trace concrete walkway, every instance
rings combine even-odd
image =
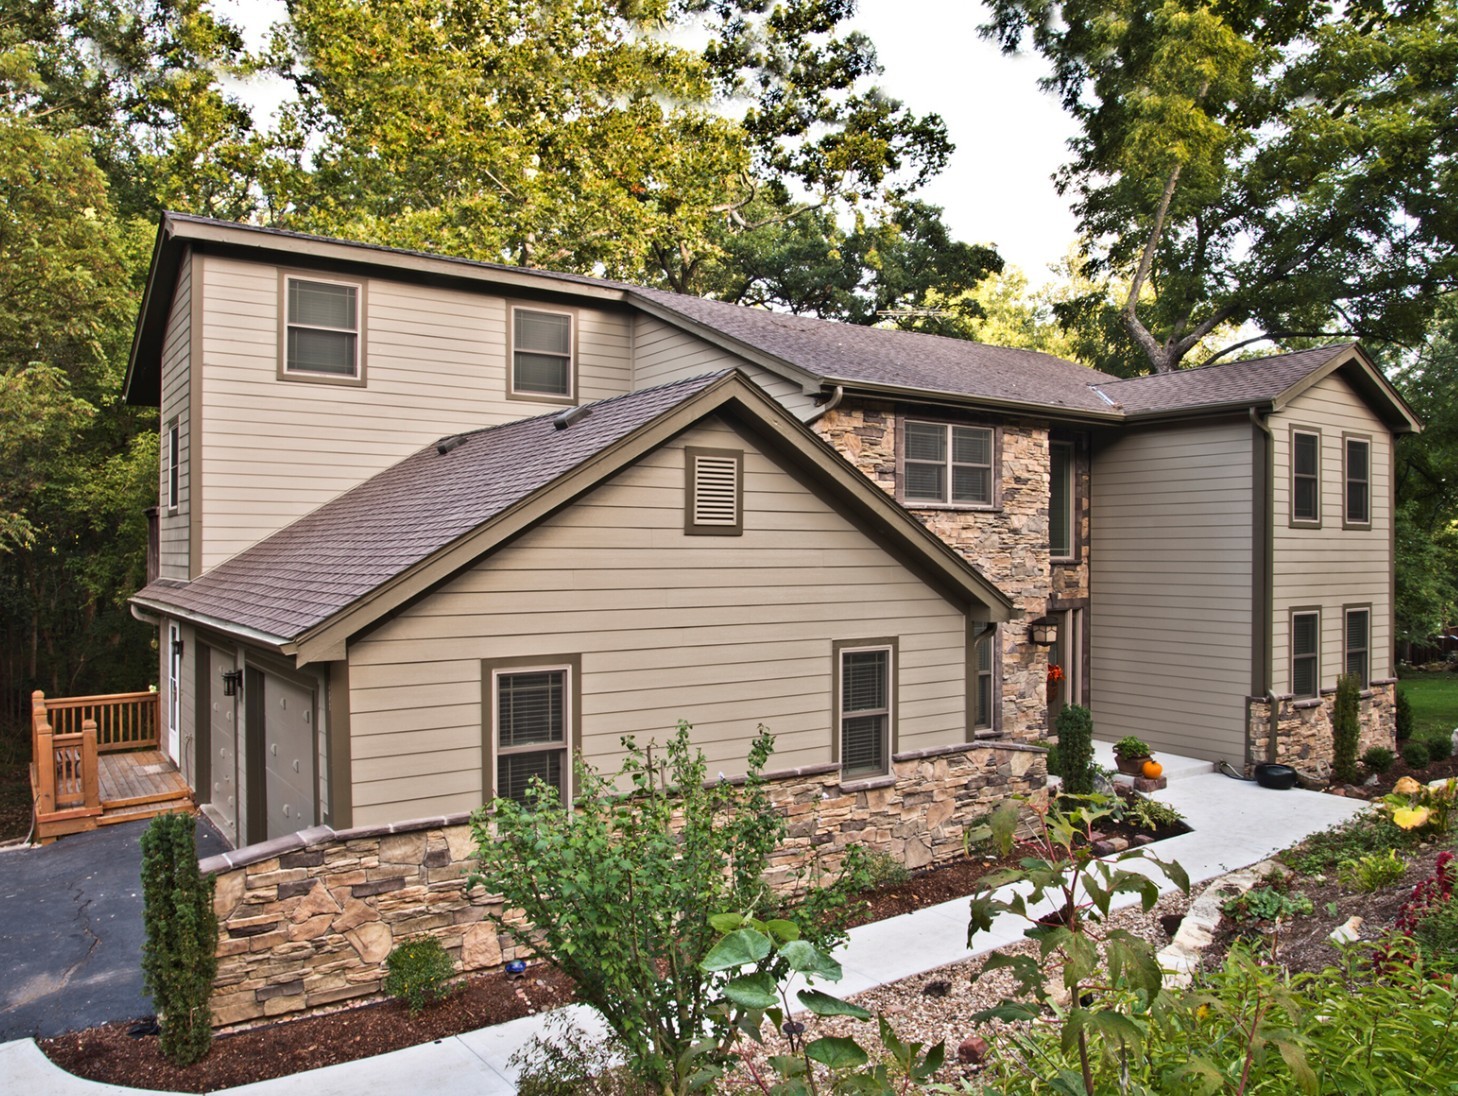
[[[1160,859],[1179,861],[1195,885],[1267,858],[1308,835],[1346,820],[1364,807],[1365,803],[1299,790],[1275,792],[1211,772],[1208,763],[1160,756],[1172,778],[1167,790],[1155,796],[1180,810],[1194,830],[1158,844]],[[443,1096],[503,1096],[516,1092],[507,1059],[543,1028],[543,1016],[532,1016],[430,1044],[225,1091],[242,1096],[279,1096],[306,1090],[313,1096],[398,1096],[399,1092],[426,1091]],[[956,900],[854,929],[848,946],[838,955],[846,977],[833,988],[838,995],[849,995],[972,957],[1020,939],[1025,923],[1002,919],[978,939],[975,952],[966,947],[967,901]],[[57,1071],[30,1040],[0,1045],[0,1074],[18,1091],[77,1096],[137,1091],[83,1081]],[[579,1026],[599,1031],[602,1021],[586,1006],[569,1006]]]

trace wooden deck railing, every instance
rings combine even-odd
[[[96,723],[98,750],[102,752],[121,750],[159,748],[159,694],[152,691],[80,697],[46,699],[38,690],[33,696],[33,707],[38,704],[56,734],[78,734],[87,719]]]
[[[48,719],[48,708],[43,694],[38,691],[33,696],[32,721],[32,775],[35,793],[35,810],[37,821],[54,819],[58,816],[74,817],[101,812],[100,796],[97,725],[92,718],[84,718],[77,732],[56,733]]]

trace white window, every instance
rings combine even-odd
[[[1369,439],[1346,437],[1344,441],[1344,524],[1351,526],[1369,526],[1371,522],[1370,489],[1371,467],[1371,445]]]
[[[284,280],[285,325],[283,355],[283,375],[288,376],[307,376],[344,380],[362,380],[360,364],[360,301],[361,286],[357,283],[287,276]]]
[[[889,774],[893,735],[894,644],[886,642],[837,646],[836,706],[838,715],[839,756],[844,780]]]
[[[921,503],[976,506],[993,506],[995,484],[994,465],[995,457],[994,432],[992,428],[908,421],[904,425],[902,472],[902,498],[910,505]]]
[[[1362,607],[1344,609],[1344,673],[1356,676],[1362,689],[1368,688],[1370,680],[1370,609]]]
[[[572,725],[571,667],[563,665],[492,671],[493,743],[495,757],[494,796],[528,803],[527,790],[534,777],[557,789],[560,803],[570,802],[570,729]]]
[[[1319,666],[1320,612],[1313,610],[1293,612],[1291,616],[1290,634],[1291,640],[1291,693],[1297,698],[1309,698],[1317,696],[1319,691]]]
[[[512,308],[512,333],[511,396],[569,402],[575,398],[573,359],[573,318],[571,313]]]
[[[1050,473],[1049,528],[1050,556],[1055,559],[1066,559],[1075,556],[1074,535],[1074,469],[1073,446],[1065,442],[1051,442],[1050,447]]]
[[[180,427],[179,420],[173,419],[167,428],[163,449],[164,473],[166,477],[166,509],[175,510],[179,507],[180,491]]]
[[[1291,436],[1291,453],[1292,469],[1290,521],[1294,524],[1320,524],[1320,434],[1313,432],[1293,429]]]
[[[685,447],[686,473],[685,532],[690,535],[713,535],[736,536],[743,533],[742,505],[743,451]]]

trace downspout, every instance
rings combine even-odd
[[[1263,509],[1262,528],[1262,558],[1259,562],[1261,571],[1259,607],[1265,618],[1261,626],[1264,630],[1261,653],[1264,665],[1262,673],[1266,687],[1264,695],[1268,708],[1268,740],[1266,752],[1266,762],[1275,763],[1278,757],[1279,702],[1270,686],[1270,632],[1273,607],[1270,603],[1270,585],[1272,578],[1268,565],[1271,561],[1272,524],[1274,520],[1272,486],[1273,479],[1272,460],[1275,436],[1257,407],[1251,407],[1248,413],[1252,425],[1264,435],[1266,440],[1266,456],[1262,462],[1263,484],[1260,494]],[[1257,561],[1253,559],[1253,567],[1257,566]]]
[[[836,408],[842,400],[844,395],[844,385],[836,385],[828,401],[808,419],[804,423],[807,427],[812,426],[828,413]]]

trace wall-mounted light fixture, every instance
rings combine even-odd
[[[242,691],[243,671],[238,670],[223,671],[222,678],[224,689],[224,695],[231,697],[236,696]]]
[[[182,639],[178,638],[174,638],[171,642],[171,648],[173,656],[180,659],[183,655],[184,643]]]
[[[1056,619],[1051,617],[1044,617],[1032,622],[1029,632],[1031,641],[1035,644],[1041,646],[1050,646],[1056,642],[1058,631]]]

